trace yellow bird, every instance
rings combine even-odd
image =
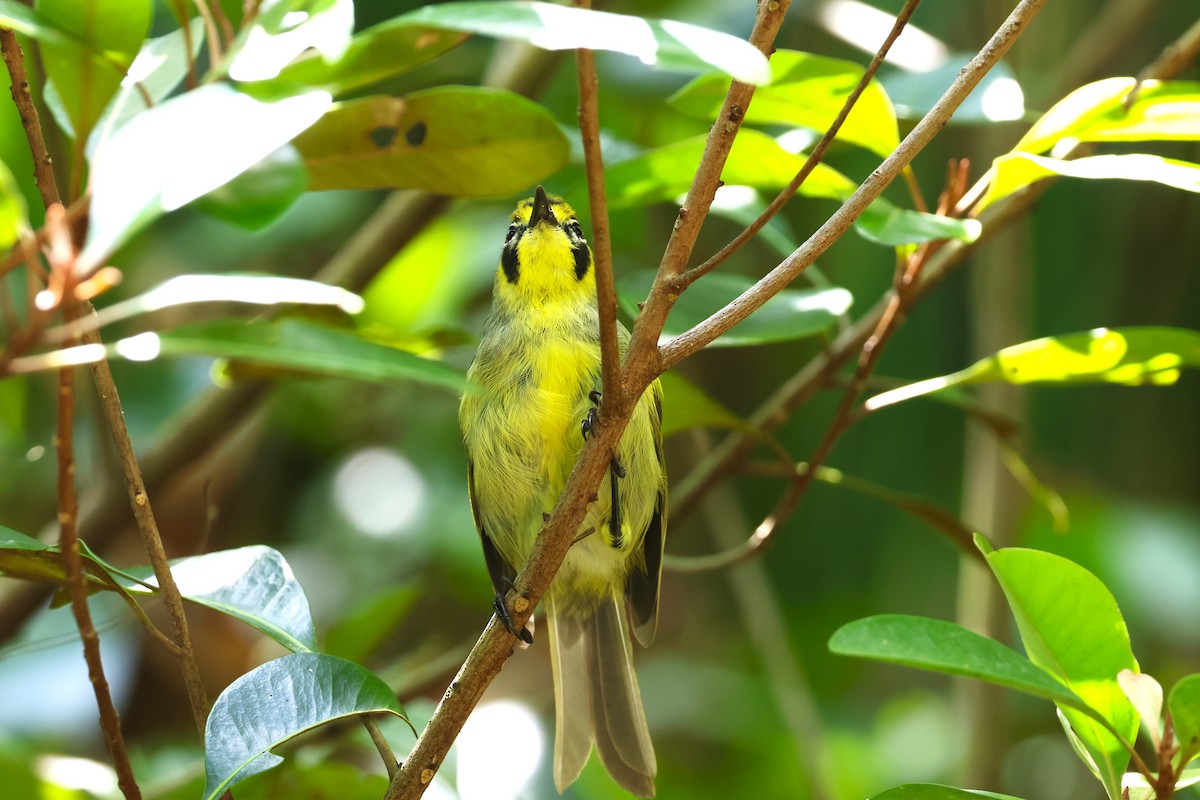
[[[601,386],[601,359],[593,256],[572,207],[538,187],[534,197],[520,202],[512,216],[495,279],[492,310],[468,376],[472,387],[462,399],[459,415],[469,462],[469,488],[473,513],[494,587],[501,597],[530,552],[536,536],[556,502],[584,444]],[[657,381],[640,397],[599,490],[545,599],[556,701],[555,782],[560,792],[578,777],[594,744],[607,770],[618,783],[637,796],[653,797],[656,762],[632,662],[629,623],[642,646],[655,638],[666,515],[666,478],[661,439],[662,391]],[[617,332],[622,356],[630,336],[622,326]]]

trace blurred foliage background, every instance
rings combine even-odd
[[[1026,797],[1080,800],[1101,795],[1065,742],[1049,705],[1010,694],[983,700],[945,678],[844,659],[825,650],[830,633],[849,620],[885,611],[971,621],[987,588],[942,536],[911,516],[843,489],[818,484],[760,559],[727,572],[665,575],[659,641],[635,657],[659,761],[660,797],[860,798],[907,780],[957,782]],[[362,661],[394,685],[419,727],[490,614],[491,592],[469,510],[454,393],[430,388],[269,376],[270,387],[249,397],[236,423],[207,429],[205,454],[174,474],[153,498],[172,557],[263,542],[283,552],[308,593],[325,650]],[[1060,492],[1070,513],[1066,532],[1002,468],[991,439],[949,406],[917,401],[871,416],[842,438],[829,465],[892,488],[926,496],[997,541],[1065,554],[1102,577],[1125,613],[1142,667],[1167,684],[1200,662],[1200,382],[1193,371],[1164,389],[1097,386],[988,390],[982,398],[1021,420],[1020,450],[1040,478]],[[1061,180],[1027,214],[985,245],[915,308],[887,350],[879,374],[909,380],[952,372],[1006,344],[1109,325],[1200,325],[1200,197],[1147,183]],[[913,164],[926,198],[935,198],[951,158],[970,158],[972,179],[1016,141],[1038,113],[1084,81],[1136,74],[1195,19],[1190,0],[1062,0],[1049,5],[1003,63],[1025,95],[1022,119],[996,122],[969,108]],[[432,352],[465,369],[489,302],[490,286],[511,207],[529,189],[505,198],[451,202],[365,288],[365,327],[375,337]],[[114,257],[126,278],[101,304],[131,297],[178,273],[250,271],[310,278],[332,259],[387,196],[384,192],[307,193],[274,225],[251,233],[190,207],[164,218]],[[67,609],[28,617],[24,584],[0,579],[0,771],[49,753],[106,759]],[[119,602],[97,606],[109,673],[151,797],[196,796],[198,747],[173,658],[146,642]],[[471,783],[495,762],[535,775],[514,797],[552,797],[553,702],[545,644],[540,641],[507,664],[429,796],[503,797],[500,787]],[[0,523],[35,536],[54,523],[53,376],[0,380]],[[113,364],[134,443],[141,454],[161,446],[198,402],[255,378],[201,358]],[[973,53],[1011,9],[1009,2],[951,3],[929,0],[912,21],[933,39],[914,40],[920,73],[885,64],[880,78],[910,126],[957,72],[956,52]],[[599,54],[601,120],[609,156],[707,132],[707,125],[663,103],[688,77],[649,70],[629,58]],[[347,725],[290,744],[288,765],[247,782],[236,796],[290,796],[302,774],[321,772],[328,797],[379,796],[379,785],[361,776],[380,767],[362,732]],[[734,411],[746,416],[823,345],[810,339],[747,349],[706,351],[680,371]],[[671,522],[668,553],[707,554],[746,537],[775,502],[781,487],[775,479],[735,475],[721,484],[698,513]],[[796,0],[776,45],[865,62],[880,37],[868,35],[869,7],[840,0]],[[192,628],[210,694],[283,650],[229,618],[191,609]],[[823,274],[855,295],[851,318],[870,307],[892,281],[894,253],[849,234],[819,262]],[[479,84],[519,48],[478,37],[381,88],[397,94],[446,83]],[[675,216],[674,205],[613,212],[616,275],[656,266]],[[575,123],[576,81],[570,54],[544,56],[528,88],[577,142],[572,165],[543,183],[566,193],[582,176]],[[122,489],[95,400],[83,391],[77,441],[83,509]],[[615,2],[607,10],[685,20],[744,36],[753,20],[753,2]],[[778,437],[795,458],[806,458],[826,428],[838,394],[825,391],[781,429]],[[0,103],[0,154],[37,210],[28,152],[15,109]],[[114,564],[145,561],[124,507],[101,528],[81,531]],[[798,198],[785,208],[783,224],[799,242],[837,207],[833,201]],[[722,432],[681,434],[668,442],[669,473],[681,478]],[[753,242],[721,269],[757,277],[779,260],[771,249]],[[879,162],[863,150],[834,145],[826,161],[859,181]],[[594,759],[567,797],[597,799],[620,795]],[[355,27],[365,28],[419,3],[358,0]],[[700,235],[698,256],[719,249],[740,227],[714,216]],[[1161,155],[1200,161],[1195,142],[1156,146]],[[506,750],[528,729],[542,749]],[[412,735],[398,724],[387,729],[401,752]],[[871,7],[894,15],[900,0],[872,0]],[[171,15],[159,7],[154,32],[171,29]],[[899,184],[887,196],[909,204]]]

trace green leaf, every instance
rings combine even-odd
[[[362,667],[346,660],[318,653],[294,653],[266,663],[244,675],[227,687],[216,700],[208,719],[205,732],[206,770],[205,800],[215,800],[242,779],[271,768],[282,762],[271,750],[294,736],[331,721],[355,715],[385,712],[407,719],[395,696],[383,681]]]
[[[420,595],[418,589],[412,586],[398,586],[373,596],[336,621],[325,638],[324,652],[356,662],[364,662],[390,636],[394,634],[397,626],[407,615]]]
[[[660,377],[664,398],[662,437],[667,438],[677,433],[696,428],[733,429],[756,435],[750,425],[709,395],[692,381],[675,372],[667,372]]]
[[[297,149],[290,144],[285,144],[227,183],[204,196],[198,202],[198,208],[208,214],[249,230],[261,230],[281,217],[308,188],[309,178],[307,169]]]
[[[67,584],[66,569],[61,550],[57,545],[50,545],[0,525],[0,574],[13,578],[63,587]],[[84,553],[81,557],[86,582],[90,591],[118,588],[104,564]]]
[[[785,289],[770,299],[750,317],[712,343],[708,347],[735,347],[794,340],[819,334],[826,330],[850,307],[853,298],[844,288],[825,289]],[[677,300],[664,327],[663,338],[678,336],[701,322],[748,290],[755,282],[750,278],[732,273],[712,272],[695,282]],[[622,278],[617,286],[621,307],[632,317],[637,315],[637,304],[647,296],[654,277],[652,271],[637,271]]]
[[[610,207],[619,208],[673,201],[687,193],[704,150],[705,137],[696,137],[651,150],[607,167],[605,171],[606,193]],[[860,218],[855,229],[870,241],[891,246],[948,238],[971,241],[978,237],[980,226],[975,220],[959,220],[897,208],[881,197],[876,200]],[[725,185],[745,186],[774,191],[782,190],[802,168],[806,157],[789,152],[773,137],[753,129],[743,129],[735,141],[721,175]],[[817,164],[796,194],[845,201],[858,187],[853,181],[825,164]],[[586,207],[586,183],[582,181],[568,191],[567,196],[576,207]]]
[[[86,140],[111,97],[117,92],[126,71],[132,63],[149,28],[153,6],[149,0],[36,0],[35,9],[44,20],[77,40],[71,42],[43,41],[41,52],[48,82],[53,85],[70,121],[70,131],[76,139]]]
[[[1090,755],[1111,798],[1120,798],[1121,776],[1130,758],[1127,745],[1135,738],[1140,718],[1120,687],[1117,676],[1122,669],[1139,670],[1130,646],[1126,625],[1110,592],[1093,574],[1067,559],[1044,552],[1013,547],[991,552],[984,546],[985,555],[1008,600],[1030,660],[1062,681],[1106,721],[1113,730],[1057,700],[1065,718]]]
[[[1027,694],[1078,708],[1086,706],[1082,699],[1048,672],[999,642],[979,635],[951,622],[905,615],[881,615],[853,621],[839,628],[829,640],[829,650],[836,654],[864,658],[947,674],[974,678]]]
[[[66,32],[58,27],[55,21],[35,9],[14,0],[0,0],[0,26],[6,27],[45,44],[80,47],[84,46],[83,41],[76,35]]]
[[[789,125],[802,127],[823,135],[840,112],[845,100],[863,75],[864,69],[856,63],[793,50],[779,49],[771,55],[770,64],[772,79],[769,86],[757,89],[745,116],[745,123],[753,125]],[[857,145],[882,156],[888,156],[900,143],[894,109],[879,81],[872,80],[860,97],[838,132],[837,140]],[[711,121],[720,111],[728,89],[728,79],[710,73],[696,78],[669,98],[667,102],[679,110]]]
[[[1176,737],[1180,748],[1180,763],[1186,763],[1200,752],[1200,674],[1191,674],[1179,680],[1168,694],[1168,706],[1174,725]]]
[[[338,95],[402,74],[435,58],[456,47],[468,38],[467,34],[454,32],[413,24],[401,18],[395,18],[355,34],[343,56],[331,63],[314,52],[304,54],[280,72],[276,82],[282,85],[299,85],[324,89]]]
[[[705,137],[698,137],[659,147],[605,168],[606,191],[610,207],[621,208],[671,201],[685,194],[690,186],[704,149]],[[777,191],[783,188],[803,166],[804,157],[788,152],[771,136],[753,129],[744,129],[738,134],[721,176],[725,184],[749,186]],[[853,182],[832,168],[819,163],[800,188],[798,195],[843,200],[857,188]],[[586,185],[582,183],[567,193],[576,205],[585,206],[580,200],[586,196]]]
[[[319,119],[332,102],[329,93],[318,91],[269,103],[260,102],[225,85],[209,84],[160,104],[136,116],[97,150],[90,179],[93,193],[87,242],[80,256],[80,268],[84,270],[101,264],[118,245],[164,212],[174,210],[224,184],[251,167]],[[169,149],[161,146],[166,140],[173,144]]]
[[[261,5],[252,25],[242,28],[227,57],[229,77],[238,82],[262,81],[275,78],[284,67],[303,53],[310,50],[328,62],[335,62],[343,56],[349,47],[354,24],[354,0],[269,0]]]
[[[894,247],[944,239],[953,239],[969,243],[978,238],[982,231],[982,226],[976,219],[960,219],[899,208],[880,197],[870,205],[855,222],[855,228],[858,233],[871,242],[885,246]]]
[[[307,763],[301,759],[295,759],[281,769],[258,775],[240,784],[236,793],[236,800],[280,800],[285,797],[300,800],[378,800],[386,794],[388,783],[387,775],[367,773],[359,764],[345,763],[330,760]],[[194,793],[186,800],[194,800]]]
[[[880,794],[872,796],[869,800],[981,800],[1020,800],[1012,796],[978,790],[970,790],[935,784],[907,784],[889,789]]]
[[[744,83],[763,86],[771,81],[771,72],[767,59],[748,42],[728,34],[680,22],[642,18],[600,11],[574,8],[547,3],[496,0],[492,2],[452,2],[422,7],[399,18],[407,23],[523,41],[546,50],[583,48],[618,52],[634,56],[646,64],[677,71],[694,72],[718,70]]]
[[[1180,328],[1158,327],[1131,327],[1091,331],[1035,340],[1007,348],[959,372],[925,380],[879,394],[866,401],[865,408],[870,411],[954,386],[997,381],[1019,384],[1040,382],[1059,383],[1082,383],[1103,382],[1127,385],[1170,385],[1178,379],[1183,368],[1200,368],[1200,332]]]
[[[5,164],[0,163],[0,249],[6,249],[16,242],[21,232],[29,228],[27,209],[24,197],[15,178]]]
[[[1112,179],[1148,181],[1194,193],[1200,193],[1200,164],[1147,154],[1107,155],[1085,157],[1073,160],[1064,160],[1022,153],[1010,153],[996,159],[993,164],[994,171],[987,191],[974,213],[999,200],[1031,184],[1049,177],[1060,176],[1088,179]]]
[[[293,652],[313,651],[317,647],[310,607],[305,593],[283,556],[271,547],[255,545],[171,561],[171,572],[184,599],[220,611],[253,627]],[[156,591],[157,583],[152,568],[145,566],[129,571]],[[147,588],[136,583],[127,587],[132,594],[147,593]]]
[[[1058,142],[1067,138],[1084,141],[1200,140],[1200,82],[1176,81],[1148,81],[1143,84],[1133,105],[1127,110],[1124,103],[1137,84],[1134,78],[1111,78],[1092,83],[1077,89],[1050,109],[1017,144],[1013,151],[1037,154],[1048,151]]]
[[[418,188],[459,197],[507,196],[558,171],[569,159],[569,143],[551,114],[534,102],[506,90],[468,87],[444,87],[416,92],[402,98],[375,96],[338,104],[322,120],[297,138],[295,143],[306,161],[314,189]]]
[[[109,137],[132,118],[147,109],[146,95],[155,105],[171,94],[187,76],[188,52],[184,30],[180,28],[160,37],[149,39],[142,46],[121,83],[121,87],[105,109],[87,143],[87,154],[91,159],[102,140]],[[204,43],[205,30],[202,18],[196,17],[188,24],[191,43],[191,55],[194,60]]]

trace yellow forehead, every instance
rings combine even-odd
[[[566,221],[576,218],[576,214],[572,207],[560,197],[549,194],[550,207],[556,220],[560,225]],[[520,201],[511,218],[513,222],[527,224],[531,216],[534,198],[530,197]]]

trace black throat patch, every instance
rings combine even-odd
[[[591,258],[587,243],[583,241],[579,241],[572,244],[572,250],[575,262],[575,267],[574,272],[577,280],[582,280],[588,273],[591,263]]]
[[[512,238],[503,247],[501,259],[501,267],[508,282],[514,285],[518,282],[519,275],[518,244],[524,231],[519,229]]]

